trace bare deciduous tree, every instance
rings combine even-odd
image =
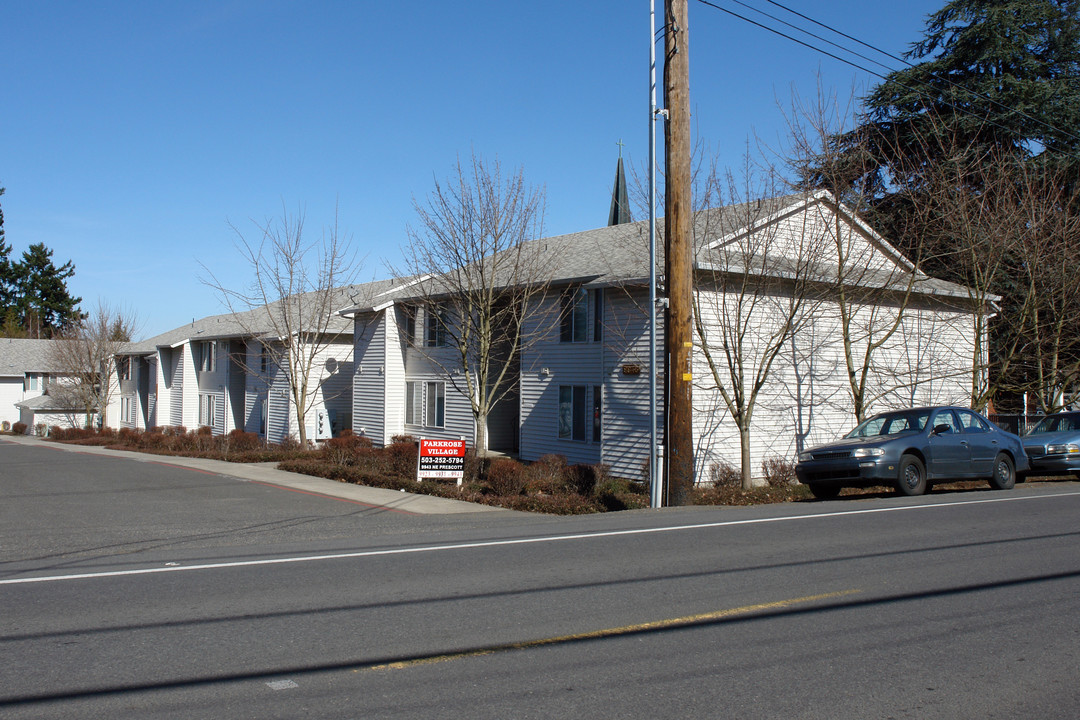
[[[970,386],[970,405],[981,411],[1005,384],[1022,356],[1025,340],[1022,324],[1038,300],[1038,288],[1030,286],[1011,298],[1009,312],[998,318],[993,356],[990,347],[990,320],[1000,296],[995,292],[1008,282],[1014,271],[1013,266],[1027,219],[1015,183],[1018,166],[1014,157],[992,150],[978,149],[958,142],[934,149],[941,152],[942,162],[908,170],[910,175],[918,174],[918,202],[912,202],[912,224],[923,237],[935,262],[944,267],[964,285],[969,306],[978,310],[974,317]],[[948,136],[938,136],[928,142],[949,143]]]
[[[350,240],[339,232],[336,212],[333,224],[325,228],[317,239],[311,240],[305,233],[305,213],[301,210],[291,214],[283,205],[281,217],[256,224],[259,239],[253,240],[230,223],[237,237],[236,248],[253,275],[249,285],[243,290],[231,289],[222,284],[206,265],[201,265],[210,277],[203,281],[217,292],[248,338],[259,341],[269,363],[283,371],[287,379],[290,404],[294,408],[301,445],[308,445],[306,425],[307,416],[320,389],[319,367],[325,363],[328,348],[351,338],[352,325],[336,314],[351,301],[345,293],[356,281],[362,266],[352,249]],[[237,358],[248,373],[259,374],[260,367],[248,368],[244,358]]]
[[[717,393],[739,431],[742,487],[752,488],[751,431],[754,413],[775,361],[789,346],[789,340],[812,316],[812,263],[819,253],[813,246],[816,235],[804,228],[786,232],[781,224],[766,221],[775,205],[755,199],[776,197],[776,178],[769,173],[757,188],[748,162],[741,185],[729,173],[724,181],[713,168],[700,201],[705,205],[724,206],[723,227],[736,228],[735,232],[705,229],[705,233],[721,237],[721,241],[698,251],[698,286],[694,296],[694,317],[697,345],[708,373],[704,389]]]
[[[858,118],[854,93],[842,104],[835,94],[826,94],[820,86],[814,101],[806,102],[795,92],[787,115],[788,133],[786,148],[781,151],[782,159],[798,179],[796,186],[800,190],[825,189],[833,198],[821,206],[821,226],[828,242],[822,253],[834,270],[829,272],[839,316],[839,325],[849,398],[856,423],[864,421],[876,400],[916,385],[919,378],[881,367],[878,357],[896,340],[900,340],[919,277],[924,248],[920,233],[912,231],[904,239],[909,256],[892,263],[872,249],[868,232],[859,232],[845,218],[839,204],[857,218],[867,216],[876,199],[861,180],[876,171],[866,134],[857,130]],[[834,138],[847,137],[847,143],[841,150]],[[885,135],[875,139],[885,143]]]
[[[1008,224],[1017,234],[1011,243],[1014,297],[1002,299],[1003,308],[1020,307],[1020,312],[1003,311],[995,333],[999,343],[1007,348],[1013,345],[1022,358],[1011,377],[1004,378],[1004,387],[1017,393],[1032,392],[1040,412],[1049,413],[1059,411],[1074,401],[1080,391],[1080,275],[1076,268],[1076,249],[1080,241],[1080,216],[1076,215],[1077,192],[1062,173],[1037,167],[1027,163],[1012,164],[1010,186],[1016,194],[1014,207],[1010,208],[1018,219]]]
[[[130,362],[128,358],[117,359],[116,355],[137,331],[137,317],[134,312],[114,307],[104,301],[99,301],[97,307],[77,324],[67,329],[50,347],[50,362],[57,374],[64,376],[49,389],[50,394],[65,395],[84,409],[86,426],[91,425],[95,413],[100,413],[102,425],[107,424],[106,411],[118,377],[118,363]]]
[[[543,234],[544,192],[528,185],[520,168],[504,175],[498,161],[490,163],[474,154],[468,162],[457,161],[455,173],[445,182],[437,182],[425,202],[414,201],[419,224],[409,228],[404,263],[394,274],[417,280],[415,302],[427,331],[413,336],[411,344],[441,369],[454,389],[468,399],[475,424],[476,451],[483,456],[488,451],[488,418],[495,406],[514,388],[522,351],[550,329],[550,323],[536,322],[545,305],[553,270],[552,257],[544,243],[529,243]],[[526,317],[534,331],[526,332]]]

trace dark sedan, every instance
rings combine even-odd
[[[996,489],[1008,489],[1014,486],[1017,474],[1029,471],[1028,460],[1019,437],[1000,429],[970,409],[955,407],[926,407],[883,413],[866,420],[840,440],[800,453],[796,471],[799,482],[807,485],[817,498],[834,498],[846,486],[862,487],[891,484],[903,495],[920,495],[928,491],[934,480],[984,478]]]
[[[1080,412],[1065,412],[1048,416],[1043,419],[1021,439],[1031,464],[1031,475],[1080,475]]]

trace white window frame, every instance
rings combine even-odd
[[[121,397],[121,405],[120,409],[121,421],[130,423],[132,420],[132,405],[130,397]]]
[[[405,396],[405,425],[420,428],[445,428],[445,409],[446,387],[445,381],[423,380],[406,381]]]
[[[413,426],[421,427],[424,416],[424,404],[423,400],[424,384],[422,381],[406,381],[405,398],[405,424]]]
[[[444,306],[427,306],[425,310],[425,331],[424,346],[437,348],[448,347],[447,331],[448,313]]]
[[[199,370],[203,372],[215,372],[216,368],[217,341],[204,341],[200,343]]]
[[[445,381],[426,381],[425,386],[425,427],[441,428],[445,427]]]
[[[585,442],[588,438],[588,385],[559,385],[557,434],[559,439],[577,442]]]
[[[214,428],[216,427],[216,414],[217,396],[213,393],[200,393],[199,398],[199,425]]]
[[[560,342],[567,343],[584,343],[588,341],[588,306],[589,294],[584,288],[578,287],[563,295],[563,313],[560,326]]]

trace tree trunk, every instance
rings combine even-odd
[[[750,443],[750,429],[748,426],[739,428],[741,456],[741,469],[742,489],[748,490],[753,488]]]

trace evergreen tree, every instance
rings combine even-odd
[[[842,198],[851,191],[871,199],[870,220],[883,234],[898,243],[926,271],[976,289],[977,297],[1001,296],[999,317],[989,326],[991,375],[997,388],[1045,393],[1050,385],[1060,390],[1073,381],[1060,372],[1043,381],[1015,359],[1028,357],[1046,339],[1048,318],[1057,318],[1065,336],[1080,334],[1080,317],[1049,305],[1052,288],[1020,283],[1030,263],[1025,264],[1023,242],[1031,227],[1062,227],[1062,241],[1041,251],[1058,253],[1059,267],[1069,268],[1080,198],[1076,191],[1080,173],[1080,0],[951,0],[928,18],[923,38],[911,46],[906,58],[918,64],[892,73],[864,99],[866,109],[856,130],[831,137],[818,155],[800,168],[805,185],[826,187]],[[1071,344],[1057,344],[1054,351],[1055,365],[1080,368],[1080,352]],[[1054,188],[1057,203],[1040,203],[1039,187]]]
[[[84,317],[78,308],[81,298],[71,296],[65,283],[75,272],[73,263],[69,261],[58,267],[52,261],[53,251],[40,242],[29,247],[16,267],[19,287],[18,302],[29,336],[39,338],[50,337],[64,330]]]
[[[0,317],[6,316],[9,310],[14,308],[17,295],[17,291],[14,268],[10,256],[12,248],[6,243],[3,225],[3,214],[2,207],[0,207]],[[0,186],[0,196],[4,195],[5,189]]]
[[[905,58],[918,64],[889,74],[865,100],[866,112],[859,128],[836,138],[815,165],[803,169],[805,183],[819,186],[846,164],[843,182],[877,196],[877,219],[887,233],[902,228],[905,206],[915,201],[922,168],[955,159],[961,152],[969,157],[1006,151],[1020,160],[1050,166],[1050,171],[1078,176],[1080,152],[1080,0],[953,0],[929,16],[923,38],[912,45]],[[843,197],[844,187],[830,188]]]

